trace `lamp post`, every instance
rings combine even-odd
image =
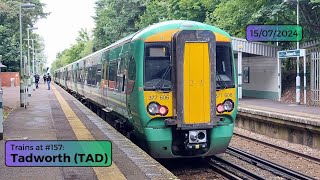
[[[2,95],[3,94],[2,87],[1,69],[2,67],[6,67],[7,66],[3,65],[1,61],[2,61],[2,57],[0,54],[0,140],[3,140],[3,108],[2,110],[3,106],[3,102]]]
[[[296,103],[299,104],[300,104],[300,94],[301,88],[300,77],[299,66],[300,62],[299,64],[299,58],[301,57],[297,57],[297,69],[296,84]],[[297,11],[297,25],[299,25],[299,0],[297,0],[297,7],[296,5]],[[299,41],[297,41],[297,49],[299,49]]]
[[[22,18],[21,13],[22,15],[22,9],[28,9],[33,8],[36,6],[33,4],[27,3],[29,4],[20,4],[19,9],[19,16],[20,34],[20,106],[26,108],[26,102],[24,97],[26,93],[26,89],[24,84],[25,82],[24,78],[25,74],[23,72],[23,67],[22,47]]]
[[[300,104],[300,93],[301,89],[300,85],[301,87],[300,79],[299,60],[300,57],[297,57],[297,67],[296,84],[296,103],[299,104]],[[299,0],[284,0],[284,2],[289,3],[296,3],[296,22],[298,26],[299,24]],[[299,49],[299,41],[297,41],[297,49]],[[307,96],[306,95],[305,91],[306,91],[305,89],[304,92],[304,96]],[[304,79],[304,82],[306,82],[306,79]],[[304,73],[306,73],[305,70]],[[305,97],[303,97],[305,98],[307,97]]]
[[[32,60],[33,58],[32,64],[33,64],[32,66],[33,70],[32,68],[33,82],[33,90],[34,92],[36,87],[35,84],[35,53],[34,44],[34,40],[32,40],[32,48],[33,52],[32,55],[33,53]]]
[[[30,60],[31,62],[30,57],[30,52],[29,48],[30,50],[29,40],[32,40],[32,49],[34,49],[34,43],[33,45],[34,40],[33,42],[34,39],[30,39],[30,32],[31,30],[35,30],[39,28],[36,27],[29,27],[31,28],[27,28],[27,32],[28,48],[28,57],[29,71],[28,69],[29,75],[28,73],[30,79],[30,63],[31,65]],[[33,54],[33,63],[32,68],[33,66],[32,75],[33,75],[32,79],[33,81],[32,80],[33,84],[32,82],[33,86],[33,91],[35,91],[35,85],[34,70],[34,51]],[[31,96],[30,83],[28,83],[29,96]],[[28,79],[29,81],[31,80],[29,79]]]

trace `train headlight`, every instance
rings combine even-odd
[[[159,109],[159,114],[163,116],[167,115],[168,113],[168,108],[165,106],[161,106]]]
[[[159,104],[155,102],[152,102],[148,104],[147,109],[148,113],[152,115],[155,115],[159,113],[160,105]]]
[[[234,106],[234,104],[232,100],[227,100],[223,103],[224,109],[225,111],[229,112],[233,110]]]

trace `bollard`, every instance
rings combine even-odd
[[[0,89],[0,140],[3,140],[3,102],[2,97],[3,91],[1,86]]]

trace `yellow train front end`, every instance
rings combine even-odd
[[[144,137],[146,140],[150,154],[154,157],[159,158],[170,158],[208,156],[224,152],[229,144],[233,133],[234,123],[237,111],[237,93],[235,85],[235,72],[233,60],[233,55],[230,36],[226,33],[212,26],[188,21],[179,22],[179,28],[173,29],[169,24],[167,30],[164,25],[161,31],[159,27],[156,33],[146,36],[144,40],[145,45],[144,54],[144,106],[148,117],[140,116],[144,119],[148,119],[144,131]],[[151,62],[156,68],[151,68]]]

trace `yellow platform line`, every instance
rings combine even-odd
[[[90,132],[81,121],[66,101],[54,86],[52,86],[52,89],[56,97],[60,104],[63,111],[75,134],[78,140],[95,140],[91,133]],[[110,179],[121,180],[126,179],[114,162],[111,163],[113,164],[109,167],[93,167],[98,179]]]

